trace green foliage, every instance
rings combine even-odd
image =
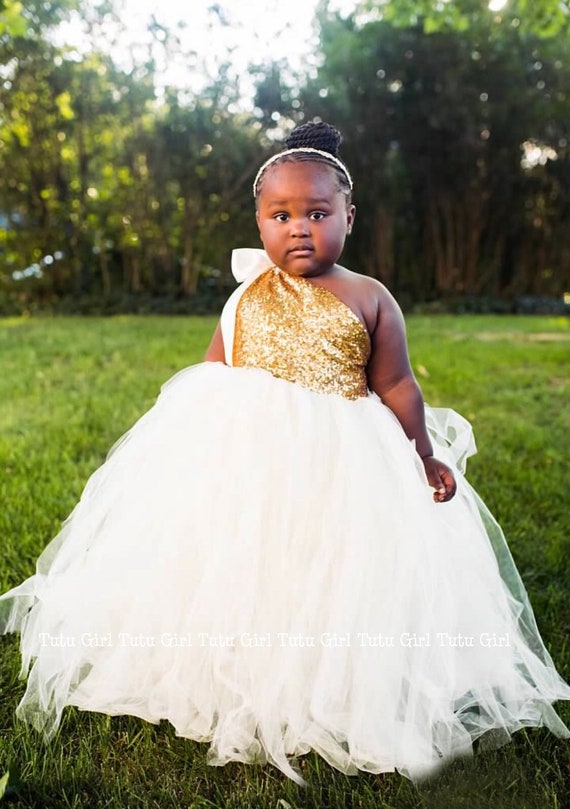
[[[27,30],[28,26],[27,22],[23,14],[23,4],[17,0],[4,0],[0,13],[0,37],[7,36],[14,38],[24,36]]]
[[[253,203],[249,214],[241,203],[244,186],[258,164],[257,142],[248,118],[225,111],[234,99],[223,76],[197,98],[182,103],[179,93],[169,89],[159,104],[152,80],[119,70],[108,57],[95,51],[79,60],[67,59],[52,45],[29,40],[14,59],[11,77],[0,94],[5,117],[0,122],[0,169],[0,212],[7,211],[9,222],[0,234],[5,270],[18,272],[57,250],[65,256],[51,264],[41,277],[13,283],[6,273],[3,284],[6,297],[17,287],[25,306],[39,300],[47,304],[64,295],[116,294],[117,289],[128,292],[196,293],[201,272],[220,267],[229,273],[229,243],[254,233]],[[223,241],[216,235],[224,228],[226,235]]]
[[[229,113],[227,108],[236,102],[227,81],[221,80],[205,92],[189,106],[183,106],[175,91],[168,92],[163,106],[159,112],[152,133],[152,142],[147,145],[148,164],[157,209],[170,217],[169,238],[172,244],[183,244],[181,287],[183,292],[197,292],[199,266],[228,267],[228,242],[239,243],[245,234],[254,234],[253,202],[244,206],[243,201],[248,195],[250,180],[258,165],[259,149],[246,116]],[[214,235],[223,228],[224,241]]]
[[[217,75],[198,93],[158,87],[155,57],[149,56],[129,70],[119,68],[98,44],[114,11],[111,0],[93,5],[81,0],[5,1],[0,8],[0,311],[53,310],[91,296],[98,311],[111,311],[119,299],[148,295],[157,301],[199,295],[215,283],[220,294],[229,284],[230,249],[258,243],[249,185],[260,162],[291,124],[318,116],[333,121],[345,134],[344,155],[356,179],[357,220],[344,260],[349,266],[383,280],[405,304],[471,295],[514,299],[521,295],[560,296],[570,288],[570,152],[568,126],[570,70],[566,56],[568,6],[552,0],[512,0],[499,12],[490,12],[486,0],[362,2],[347,18],[329,12],[324,1],[319,14],[320,47],[318,72],[294,81],[285,63],[251,65],[256,88],[253,113],[243,112],[231,64],[220,61]],[[92,51],[82,55],[70,48],[56,46],[50,32],[79,4]],[[166,58],[183,56],[196,65],[196,54],[184,54],[175,34],[151,20],[149,30]],[[213,24],[223,24],[223,16],[217,8]]]
[[[570,21],[570,4],[565,0],[508,0],[499,11],[493,11],[488,0],[444,0],[444,2],[432,2],[432,0],[362,0],[355,5],[360,13],[376,16],[396,26],[413,27],[420,25],[427,34],[439,31],[450,31],[461,32],[477,27],[485,27],[491,21],[519,28],[522,32],[542,37],[551,37],[563,32],[567,32]]]
[[[69,12],[79,8],[83,0],[28,0],[24,3],[19,0],[0,0],[0,43],[6,43],[13,39],[30,38],[40,35],[47,29],[56,25],[67,17]]]
[[[570,75],[565,58],[566,40],[562,33],[546,39],[524,31],[475,4],[441,3],[441,14],[454,14],[472,9],[469,27],[449,24],[427,33],[424,25],[405,16],[406,3],[381,4],[382,17],[320,13],[323,59],[317,78],[307,84],[303,96],[303,114],[334,121],[344,133],[343,153],[355,176],[355,196],[358,210],[355,234],[348,252],[353,265],[379,278],[407,300],[466,294],[509,295],[542,293],[560,296],[570,284],[570,261],[566,246],[570,230],[568,180],[570,165],[567,132],[567,110],[570,93]],[[523,164],[524,150],[534,147],[539,157],[532,166]]]

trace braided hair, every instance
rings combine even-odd
[[[333,126],[325,122],[308,122],[295,129],[285,141],[286,150],[275,155],[263,164],[256,177],[254,184],[254,195],[256,199],[259,195],[267,169],[275,165],[287,162],[318,162],[328,166],[334,170],[337,177],[339,189],[347,198],[347,203],[351,202],[352,181],[349,173],[339,155],[339,147],[342,140],[340,132]],[[290,150],[300,150],[291,152]]]
[[[330,124],[322,122],[308,122],[295,129],[285,141],[287,149],[308,147],[318,149],[329,153],[338,158],[339,158],[339,148],[341,141],[341,136],[339,131]]]

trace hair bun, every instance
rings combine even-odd
[[[324,151],[338,158],[339,156],[339,147],[342,139],[339,131],[331,125],[325,122],[307,122],[294,130],[285,141],[287,149],[310,147]]]

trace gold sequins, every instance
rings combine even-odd
[[[272,268],[255,280],[243,293],[237,308],[233,349],[233,362],[235,366],[257,367],[268,371],[275,376],[298,384],[320,393],[336,393],[353,400],[368,394],[365,369],[370,353],[370,339],[364,326],[352,311],[331,292],[315,285],[303,278],[293,276],[277,268]]]

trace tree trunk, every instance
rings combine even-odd
[[[185,198],[184,205],[183,238],[183,245],[184,245],[181,275],[180,290],[183,295],[192,294],[196,293],[198,284],[198,272],[197,267],[193,261],[193,254],[194,218],[193,214],[192,203],[190,199]]]
[[[133,252],[130,258],[131,270],[131,288],[132,292],[137,293],[141,292],[142,289],[141,278],[140,257],[138,252]]]
[[[105,297],[109,297],[111,293],[111,276],[109,268],[109,261],[106,249],[103,246],[100,251],[100,264],[102,283],[103,293]]]
[[[378,272],[377,276],[389,289],[394,290],[395,282],[394,247],[394,224],[391,212],[386,206],[380,205],[377,210],[376,219],[376,244],[377,264]]]

